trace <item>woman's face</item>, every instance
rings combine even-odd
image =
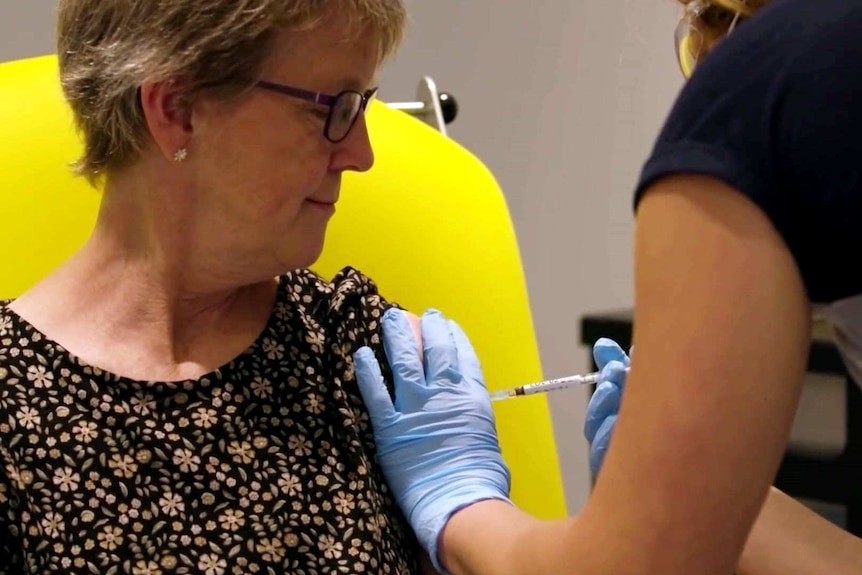
[[[339,198],[342,173],[347,170],[366,171],[372,166],[374,160],[363,112],[346,138],[335,144],[323,137],[328,107],[259,88],[235,104],[201,101],[194,104],[192,122],[194,130],[185,167],[194,169],[192,187],[196,192],[195,220],[211,229],[198,231],[223,238],[214,244],[244,273],[269,273],[310,266],[320,255],[327,225]],[[364,92],[373,86],[379,63],[377,45],[369,33],[349,41],[344,40],[345,21],[335,15],[311,31],[280,34],[263,69],[262,80],[331,95],[349,89]]]

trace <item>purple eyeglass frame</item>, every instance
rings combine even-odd
[[[257,87],[317,104],[328,106],[329,110],[324,128],[324,137],[331,142],[338,143],[348,136],[360,114],[365,111],[368,103],[375,95],[378,88],[371,88],[363,93],[353,90],[344,90],[335,95],[331,95],[261,80],[256,83]],[[330,128],[335,108],[339,99],[348,95],[356,95],[361,98],[360,105],[350,122],[343,136],[336,138],[330,137]]]

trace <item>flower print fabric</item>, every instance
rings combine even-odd
[[[0,315],[0,574],[47,572],[150,575],[174,573],[213,575],[249,573],[296,574],[419,573],[416,541],[388,491],[374,457],[373,432],[353,377],[352,354],[361,345],[370,345],[381,362],[387,382],[392,383],[380,342],[379,321],[387,306],[371,280],[348,267],[328,283],[308,270],[280,276],[277,303],[266,329],[243,355],[198,380],[165,383],[134,381],[89,367],[3,306]]]

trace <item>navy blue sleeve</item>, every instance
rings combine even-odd
[[[715,177],[747,196],[765,212],[794,255],[811,298],[816,301],[831,301],[859,293],[862,288],[854,267],[851,274],[832,262],[835,251],[855,253],[862,251],[862,40],[862,0],[778,0],[739,27],[704,59],[679,96],[642,171],[635,195],[635,207],[652,184],[670,174],[691,173]]]

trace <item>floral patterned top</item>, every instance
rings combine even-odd
[[[247,351],[221,368],[196,380],[167,383],[134,381],[102,371],[81,361],[4,306],[0,306],[0,574],[60,572],[64,573],[157,575],[162,574],[419,574],[417,542],[389,493],[375,460],[372,430],[352,373],[352,354],[360,345],[370,345],[379,358],[387,382],[391,380],[380,340],[378,319],[389,305],[378,294],[374,282],[348,267],[327,283],[308,270],[280,276],[277,303],[265,330]]]

